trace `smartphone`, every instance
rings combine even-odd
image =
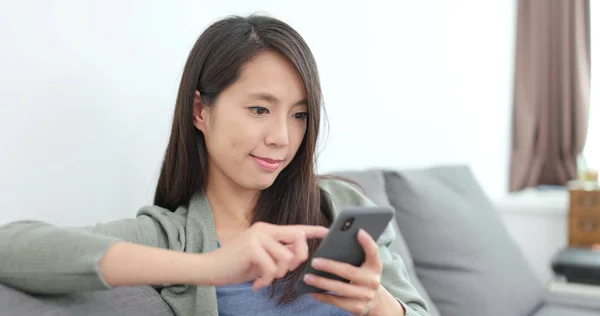
[[[314,257],[320,257],[347,263],[355,266],[359,266],[365,261],[365,254],[363,249],[356,238],[360,228],[364,230],[376,241],[388,225],[394,216],[394,212],[392,208],[388,207],[378,207],[353,207],[344,209],[334,220],[327,235],[321,242],[319,246],[313,255],[308,261],[309,263],[304,270],[301,277],[296,284],[296,290],[298,294],[315,293],[321,293],[326,291],[319,288],[314,287],[304,283],[303,278],[306,273],[310,273],[316,275],[345,282],[351,282],[338,276],[315,269],[310,265],[310,261]]]

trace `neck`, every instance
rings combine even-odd
[[[217,224],[248,225],[252,217],[254,208],[260,193],[260,190],[252,190],[241,187],[230,178],[221,172],[214,170],[209,170],[205,189],[205,193],[211,208],[216,224]]]

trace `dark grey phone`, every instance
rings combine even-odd
[[[365,256],[362,246],[358,243],[357,236],[359,229],[363,229],[376,241],[388,225],[394,214],[392,209],[388,207],[353,207],[344,209],[334,220],[326,237],[321,241],[320,245],[312,257],[319,257],[326,258],[351,264],[355,266],[359,266],[364,262]],[[309,273],[345,282],[350,282],[336,275],[316,270],[310,264],[310,258],[301,278],[296,285],[297,294],[314,293],[326,292],[321,289],[313,287],[303,282],[303,278],[304,274]]]

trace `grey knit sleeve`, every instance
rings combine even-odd
[[[110,287],[101,276],[98,266],[100,260],[109,248],[119,240],[155,247],[182,251],[185,244],[185,209],[173,212],[154,206],[149,206],[141,209],[137,214],[136,218],[126,219],[84,227],[59,227],[42,221],[19,221],[0,226],[0,283],[29,293],[40,294],[60,294],[79,291],[109,289]]]

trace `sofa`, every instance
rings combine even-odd
[[[469,167],[461,165],[448,165],[410,170],[393,170],[371,169],[335,172],[331,175],[346,178],[352,182],[378,205],[394,207],[396,214],[392,225],[398,236],[391,249],[403,258],[409,275],[416,288],[427,302],[432,316],[585,316],[600,315],[600,301],[587,297],[553,293],[547,290],[535,274],[518,246],[508,233],[492,203],[481,188]],[[149,286],[117,288],[105,291],[86,292],[57,296],[37,296],[24,293],[0,284],[0,315],[12,316],[31,315],[57,316],[62,315],[134,315],[146,316],[173,314],[154,288]]]

